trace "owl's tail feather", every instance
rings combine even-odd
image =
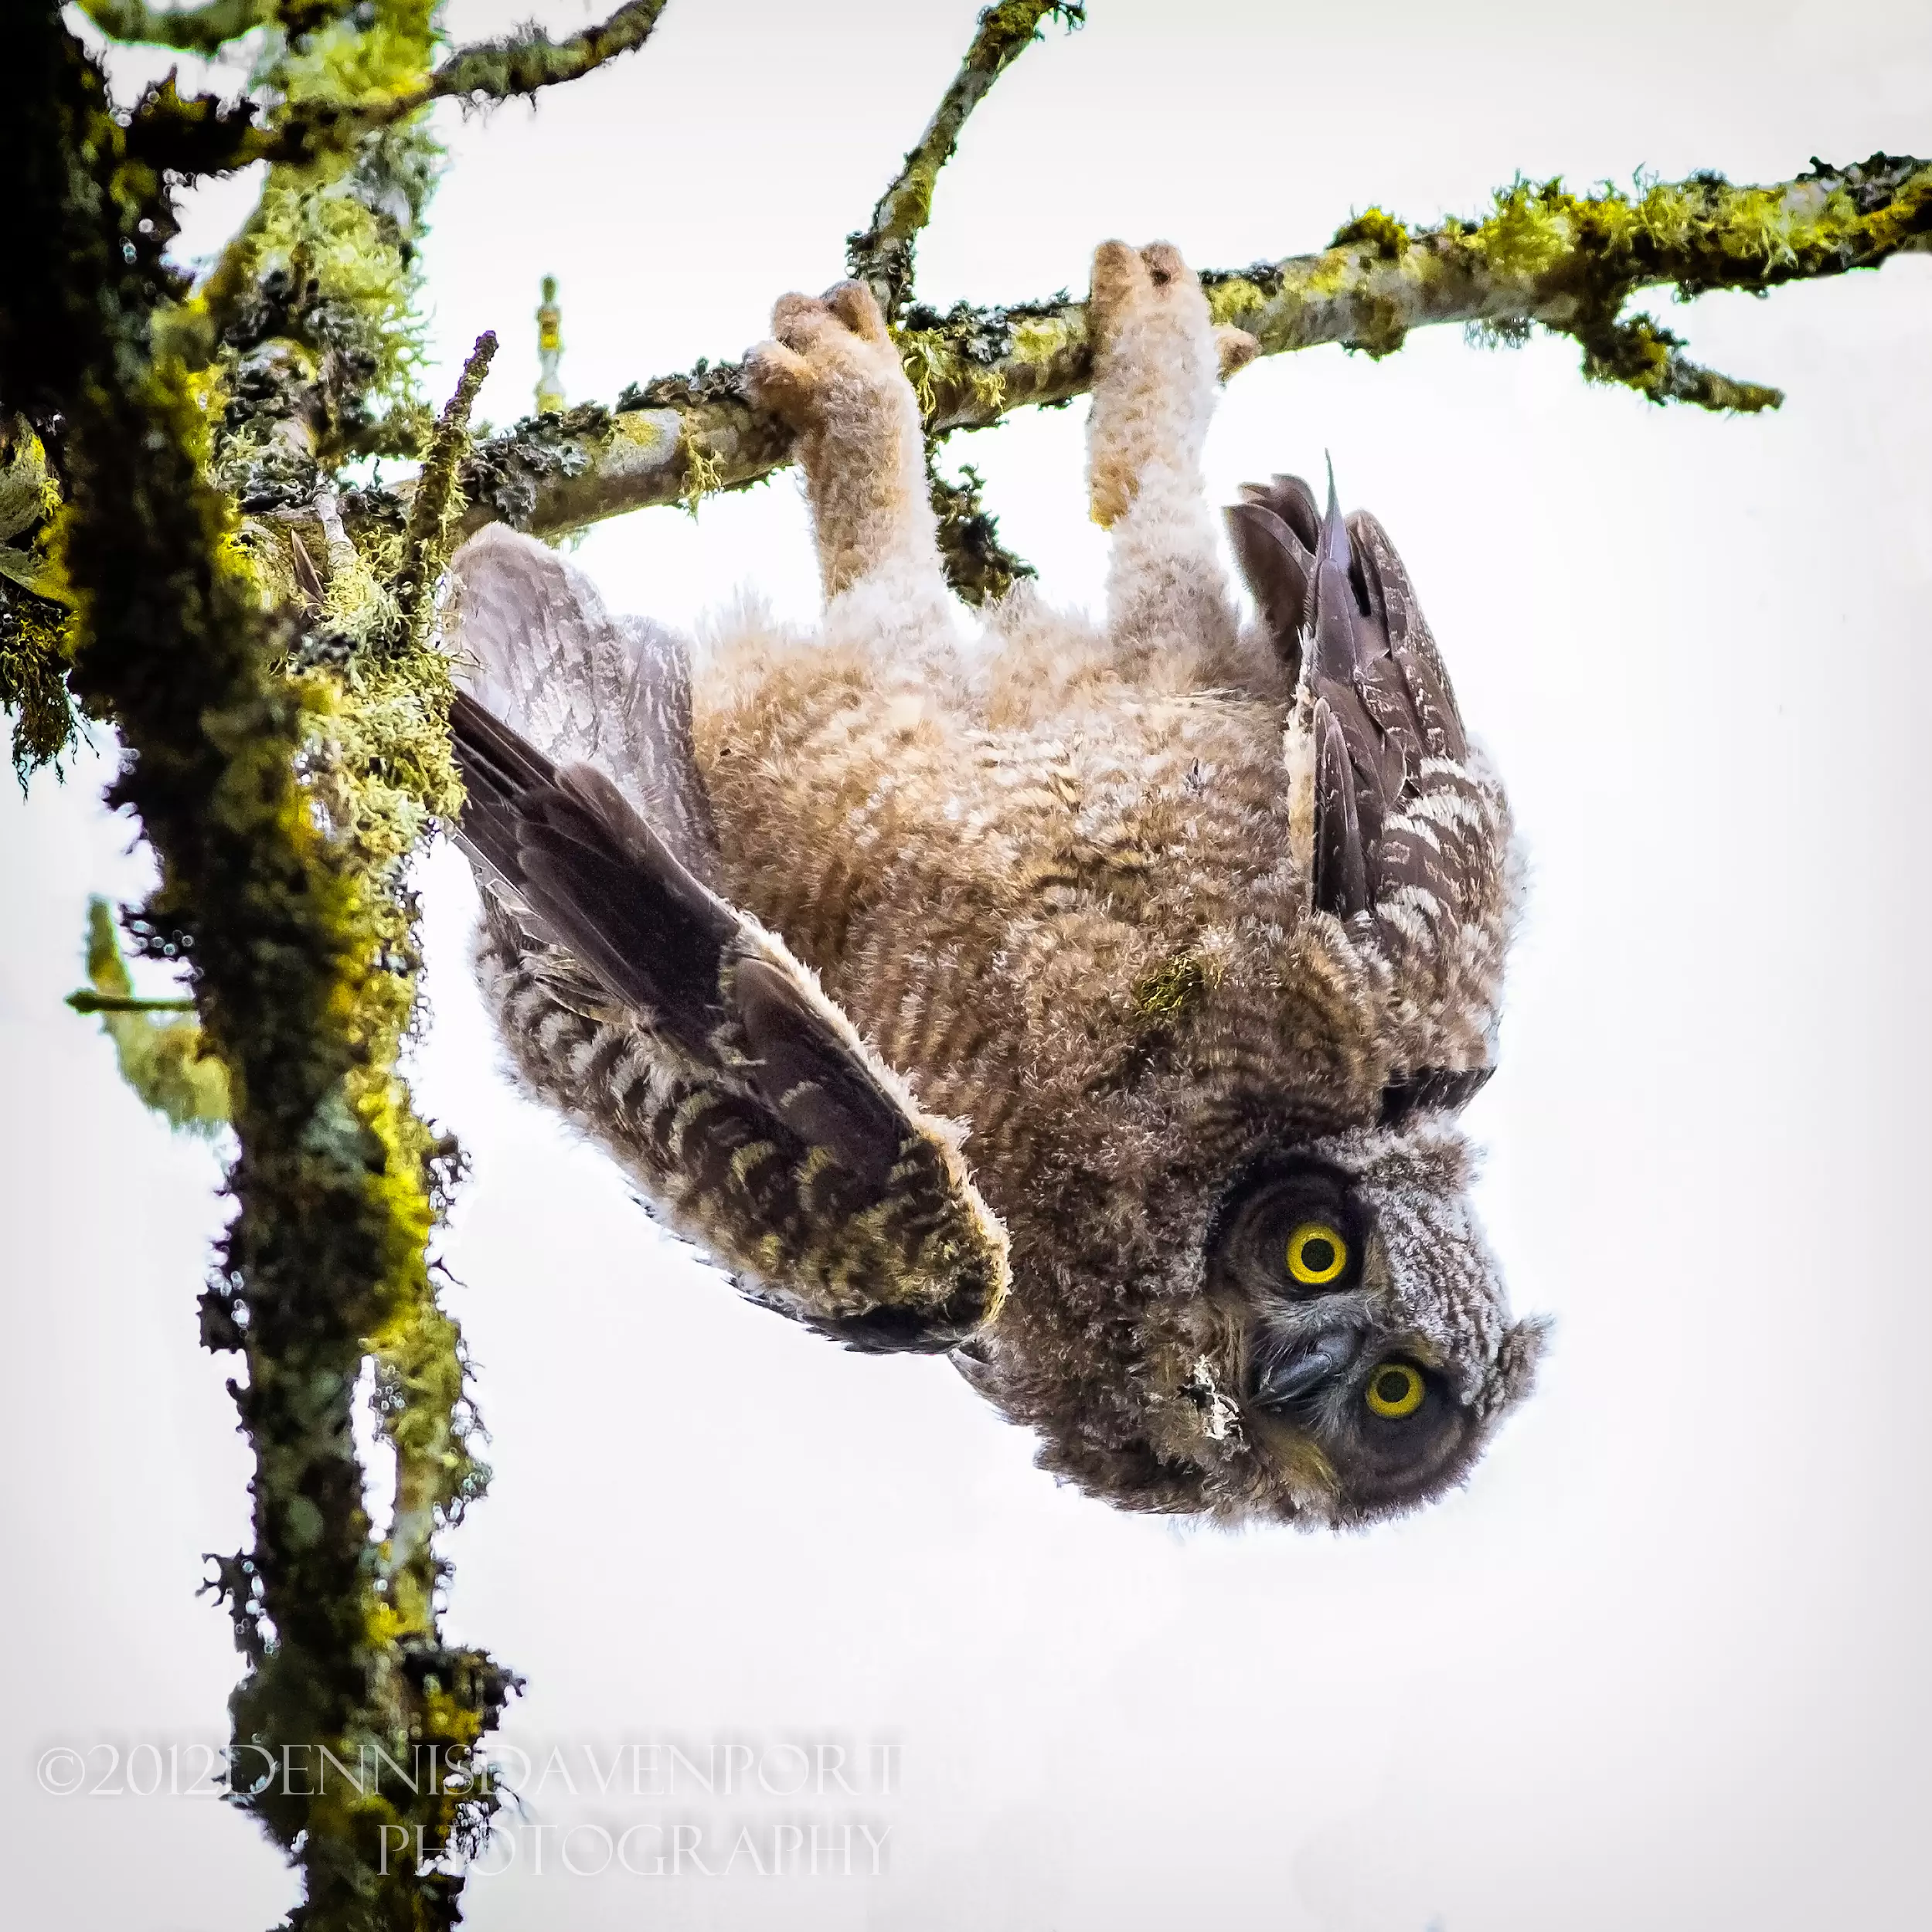
[[[1226,518],[1236,557],[1279,655],[1307,699],[1316,762],[1315,903],[1345,919],[1369,910],[1397,886],[1430,882],[1407,876],[1428,857],[1410,838],[1384,835],[1389,821],[1420,796],[1426,760],[1465,761],[1468,741],[1444,666],[1401,560],[1379,522],[1364,511],[1342,517],[1331,473],[1326,512],[1318,515],[1315,493],[1301,478],[1278,474],[1268,485],[1247,485]]]
[[[1342,516],[1331,472],[1325,512],[1301,478],[1277,474],[1268,485],[1250,485],[1226,514],[1230,539],[1264,624],[1298,693],[1293,730],[1307,731],[1314,777],[1311,897],[1314,907],[1349,924],[1362,942],[1396,963],[1416,1003],[1447,1014],[1458,1003],[1444,991],[1471,960],[1485,961],[1497,951],[1509,825],[1499,792],[1475,764],[1446,669],[1400,558],[1378,520],[1363,511]],[[1383,1099],[1384,1121],[1397,1121],[1420,1108],[1458,1109],[1488,1077],[1487,1045],[1462,1029],[1442,1064],[1427,1041],[1416,1065],[1397,1069]]]

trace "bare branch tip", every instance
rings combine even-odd
[[[1002,0],[981,12],[972,43],[917,145],[905,156],[903,166],[875,205],[869,227],[847,238],[848,273],[871,287],[889,325],[894,323],[913,294],[915,241],[929,220],[937,175],[951,158],[966,121],[1002,73],[1027,46],[1040,38],[1042,22],[1056,18],[1070,31],[1085,23],[1082,0]]]

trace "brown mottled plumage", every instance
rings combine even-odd
[[[1247,338],[1212,329],[1199,284],[1171,248],[1104,244],[1094,261],[1091,501],[1114,545],[1104,626],[1056,614],[1022,585],[968,643],[940,577],[913,396],[872,298],[857,284],[781,301],[747,379],[797,430],[828,601],[816,636],[743,623],[699,661],[654,626],[612,622],[583,577],[529,539],[486,530],[457,559],[452,629],[470,686],[454,721],[470,798],[461,830],[487,887],[479,967],[522,1078],[609,1148],[672,1226],[706,1247],[750,1294],[859,1347],[944,1349],[992,1401],[1040,1434],[1043,1464],[1124,1506],[1342,1524],[1408,1508],[1458,1480],[1532,1376],[1541,1328],[1514,1324],[1465,1199],[1468,1157],[1453,1114],[1490,1070],[1511,898],[1509,821],[1501,790],[1468,743],[1444,667],[1395,552],[1373,519],[1322,512],[1295,478],[1250,491],[1228,521],[1260,621],[1240,624],[1199,473],[1218,376],[1253,352]]]

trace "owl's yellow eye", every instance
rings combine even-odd
[[[1334,1227],[1321,1222],[1307,1222],[1295,1227],[1287,1240],[1286,1253],[1288,1271],[1296,1283],[1309,1286],[1323,1286],[1335,1281],[1342,1274],[1348,1264],[1348,1249],[1344,1238]]]
[[[1366,1392],[1366,1405],[1374,1414],[1385,1418],[1400,1419],[1413,1413],[1423,1403],[1427,1388],[1420,1372],[1406,1362],[1388,1362],[1379,1366],[1370,1376]]]

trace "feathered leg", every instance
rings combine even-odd
[[[773,311],[774,341],[759,345],[747,358],[746,379],[752,396],[795,430],[811,511],[827,604],[825,631],[831,641],[868,644],[891,666],[903,669],[947,661],[956,642],[952,604],[946,590],[927,483],[919,407],[874,297],[863,284],[849,281],[835,286],[822,300],[793,294],[781,298]]]
[[[1132,670],[1158,655],[1168,676],[1184,682],[1220,683],[1233,672],[1237,621],[1218,550],[1216,522],[1206,502],[1200,461],[1220,378],[1252,358],[1256,344],[1241,331],[1214,328],[1198,280],[1172,247],[1158,243],[1141,250],[1109,241],[1096,250],[1088,312],[1096,371],[1088,434],[1091,514],[1113,536],[1108,583],[1108,631]]]

